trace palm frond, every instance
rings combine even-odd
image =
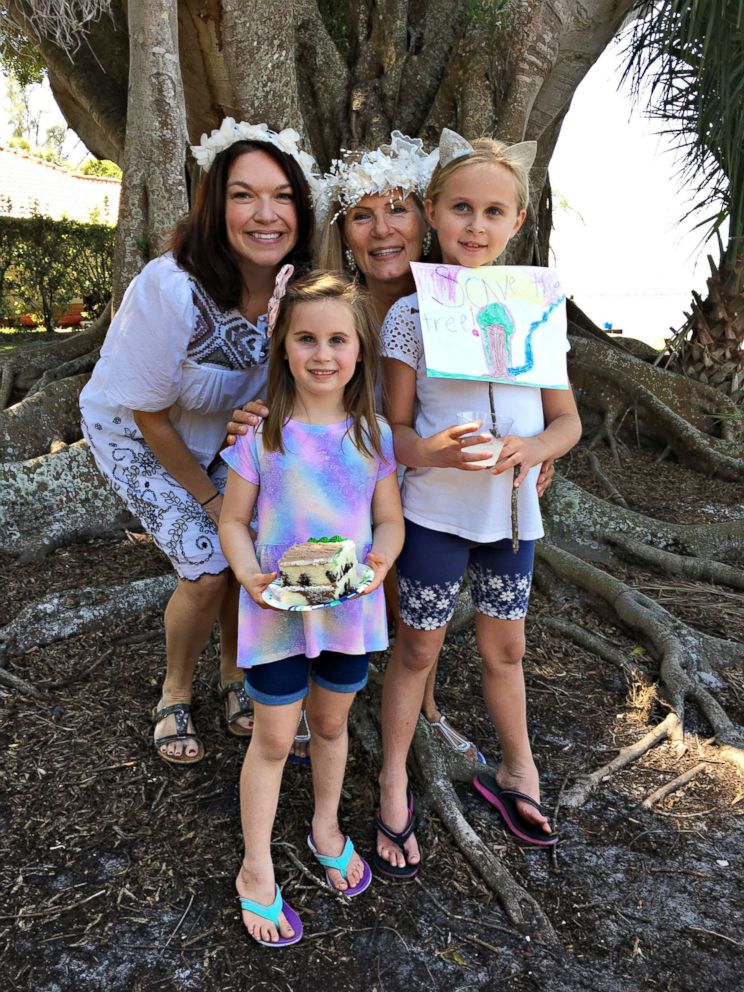
[[[663,124],[662,132],[671,135],[683,158],[681,175],[694,191],[697,209],[716,207],[709,224],[711,234],[728,218],[730,248],[739,254],[744,243],[744,0],[639,0],[626,52],[628,59],[624,73],[637,100],[647,91],[650,116]]]

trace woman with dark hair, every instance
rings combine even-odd
[[[160,701],[153,713],[156,749],[163,759],[179,764],[195,763],[205,752],[190,717],[193,670],[217,618],[221,629],[220,681],[228,729],[238,736],[251,734],[250,703],[243,689],[242,672],[236,667],[237,589],[216,536],[226,473],[216,457],[224,441],[224,426],[233,407],[259,397],[265,390],[269,341],[266,311],[280,267],[289,262],[298,274],[310,268],[313,216],[310,183],[314,181],[312,159],[298,148],[296,131],[272,132],[266,125],[250,125],[230,119],[192,150],[205,174],[190,212],[177,226],[169,251],[149,263],[130,285],[109,330],[100,359],[81,396],[82,428],[100,471],[171,560],[179,581],[164,613],[167,668]]]

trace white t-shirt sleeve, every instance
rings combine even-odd
[[[414,296],[401,298],[390,308],[381,328],[381,345],[383,357],[396,359],[416,370],[423,358],[423,343],[418,320],[413,311],[416,307],[418,297]]]
[[[170,256],[163,256],[149,263],[132,281],[112,322],[102,352],[107,360],[106,396],[110,401],[132,409],[152,412],[169,408],[177,399],[181,389],[182,368],[194,327],[194,305],[188,276]]]

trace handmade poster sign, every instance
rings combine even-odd
[[[565,297],[555,272],[548,268],[511,266],[505,267],[488,266],[475,269],[443,264],[411,263],[417,289],[427,371],[427,375],[436,377],[474,379],[534,387],[568,389],[566,362],[567,337],[566,332]]]

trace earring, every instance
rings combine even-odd
[[[352,275],[356,274],[357,270],[356,262],[353,253],[349,248],[344,251],[344,256],[346,263],[347,267]]]
[[[431,249],[432,243],[432,235],[431,230],[428,230],[422,241],[422,257],[427,257]]]

